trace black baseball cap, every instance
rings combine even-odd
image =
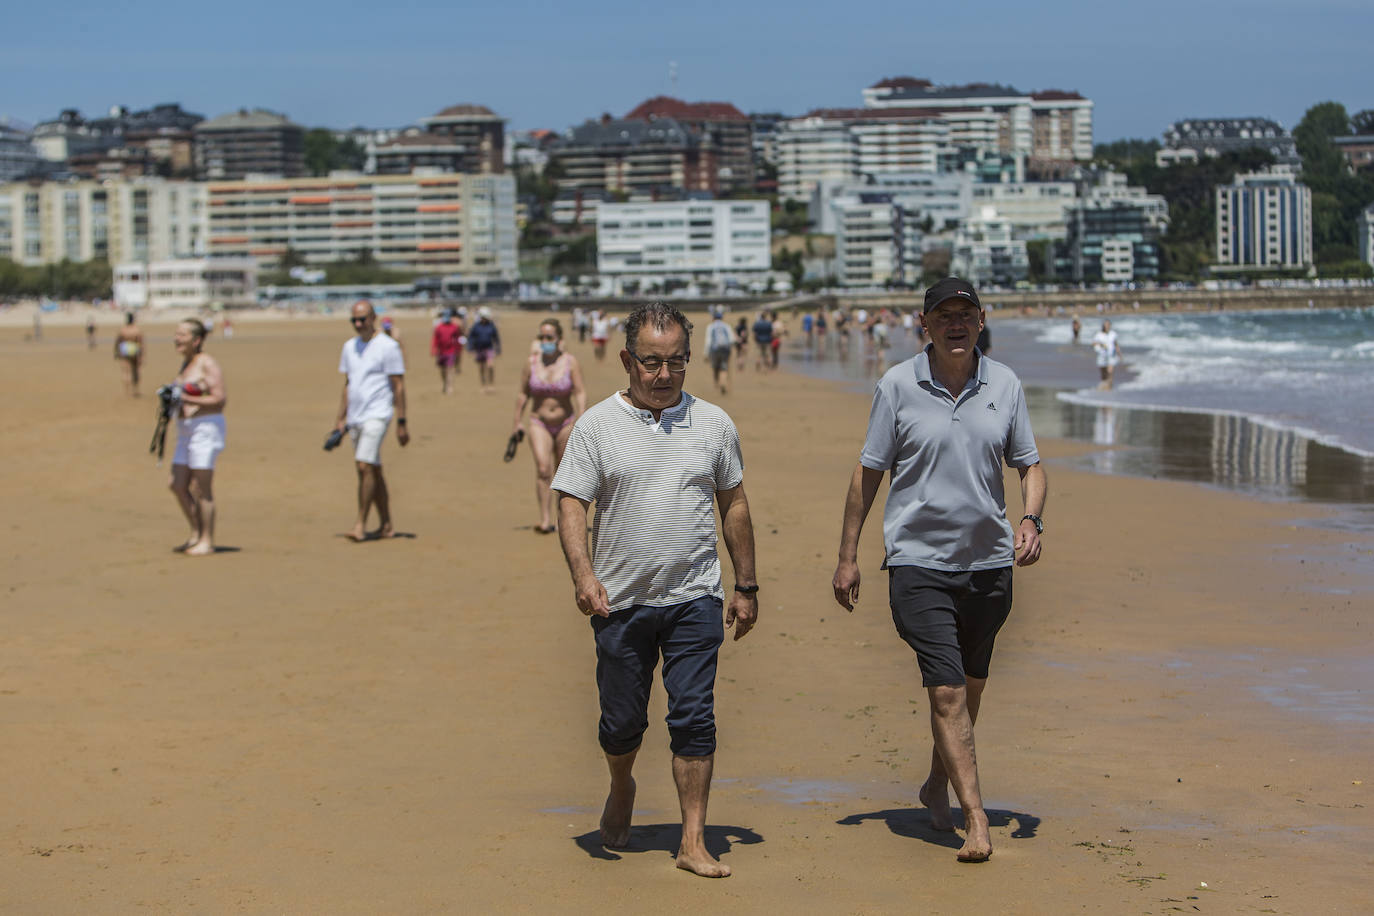
[[[955,277],[948,277],[939,281],[925,292],[923,313],[929,313],[933,308],[950,299],[960,299],[970,302],[981,310],[981,304],[973,286],[966,281]]]

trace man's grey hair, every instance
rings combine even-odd
[[[682,329],[687,352],[690,352],[690,337],[693,325],[677,307],[661,301],[656,301],[634,307],[630,312],[625,324],[626,348],[635,353],[640,329],[646,324],[661,332],[668,330],[675,324]]]

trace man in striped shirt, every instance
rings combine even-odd
[[[757,614],[753,529],[743,485],[743,464],[735,425],[721,409],[682,391],[690,350],[691,324],[678,309],[662,302],[636,307],[625,323],[626,345],[620,354],[629,386],[589,409],[576,423],[552,486],[559,495],[559,533],[581,611],[589,616],[595,634],[600,705],[599,740],[610,768],[610,790],[600,823],[602,844],[619,848],[628,844],[636,789],[631,771],[647,724],[647,705],[654,669],[662,655],[673,773],[684,819],[676,866],[705,877],[725,877],[731,870],[706,851],[704,831],[715,747],[714,688],[718,650],[729,626],[739,640],[753,627]],[[719,504],[723,535],[736,575],[729,608],[725,608],[712,505]],[[589,552],[587,533],[588,506],[597,503]]]

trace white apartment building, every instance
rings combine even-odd
[[[507,175],[471,175],[417,170],[409,175],[367,175],[337,172],[327,177],[285,179],[253,175],[240,181],[208,183],[209,253],[251,257],[264,269],[278,266],[289,249],[311,265],[353,259],[366,251],[379,265],[398,270],[457,274],[469,279],[514,281],[518,275],[514,177]]]
[[[159,260],[205,253],[205,217],[206,187],[198,183],[154,178],[124,180],[0,184],[0,256],[30,266],[70,260],[78,262],[100,259],[117,262]]]
[[[823,180],[818,183],[809,200],[808,217],[815,231],[822,234],[838,234],[841,209],[872,204],[894,204],[916,224],[930,218],[932,229],[937,230],[963,221],[969,216],[977,185],[968,173],[928,173],[908,172],[875,175],[868,180]]]
[[[1065,211],[1074,201],[1076,191],[1074,182],[1023,182],[975,183],[972,187],[972,202],[976,213],[987,207],[994,209],[1000,217],[1010,223],[1014,236],[1021,239],[1049,238],[1062,240],[1066,233]]]
[[[1101,243],[1100,267],[1101,279],[1105,282],[1129,282],[1134,280],[1134,243],[1127,239],[1104,239]]]
[[[178,308],[199,309],[215,304],[230,306],[246,306],[256,304],[258,264],[251,258],[217,258],[203,257],[147,262],[134,262],[115,265],[113,273],[113,296],[119,309],[158,308]]]
[[[832,200],[830,209],[835,213],[836,279],[839,285],[847,287],[880,287],[890,285],[912,286],[920,282],[922,275],[922,240],[918,218],[899,203],[891,201],[864,202],[853,197]]]
[[[950,124],[950,142],[956,146],[971,145],[1007,153],[1021,153],[1033,159],[1057,161],[1091,160],[1093,143],[1093,103],[1077,93],[1054,90],[1024,93],[1007,86],[979,84],[960,86],[936,86],[928,80],[900,77],[884,80],[863,90],[864,107],[875,109],[914,108],[931,109]]]
[[[1311,190],[1299,182],[1290,168],[1276,167],[1269,171],[1237,175],[1231,185],[1216,188],[1216,270],[1239,269],[1300,269],[1313,265]]]
[[[778,169],[779,194],[782,198],[799,201],[806,200],[819,182],[827,180],[852,180],[859,176],[858,149],[848,124],[819,116],[809,116],[780,122],[774,139],[775,163]]]
[[[951,256],[951,273],[967,280],[976,286],[995,285],[1008,287],[1027,279],[1030,272],[1026,241],[1013,238],[1012,224],[988,206],[956,231]]]
[[[781,121],[774,141],[780,195],[791,200],[807,200],[820,182],[850,181],[867,176],[920,172],[933,173],[938,170],[940,157],[952,151],[954,124],[934,117],[931,112],[906,110],[878,111],[862,109],[834,109],[815,111],[805,117]]]
[[[771,268],[771,219],[767,200],[690,200],[684,201],[632,203],[602,203],[597,212],[598,270],[622,289],[627,280],[649,283],[667,280],[720,283],[747,282],[765,277]]]

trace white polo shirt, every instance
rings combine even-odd
[[[715,523],[715,494],[742,484],[743,466],[737,429],[723,409],[683,392],[678,405],[662,411],[659,419],[629,403],[618,392],[588,409],[575,425],[551,487],[558,491],[595,504],[591,546],[593,571],[607,591],[613,612],[636,605],[669,606],[712,595],[723,599]]]
[[[1002,465],[1023,469],[1039,461],[1022,387],[1012,369],[979,353],[976,372],[961,392],[951,393],[932,378],[928,348],[889,370],[876,386],[861,463],[865,468],[892,472],[884,516],[885,566],[914,566],[943,571],[985,570],[1013,565],[1013,535],[1006,513]]]
[[[369,342],[355,336],[343,345],[339,369],[348,378],[348,405],[346,423],[354,426],[370,419],[391,420],[394,408],[394,399],[389,379],[390,375],[403,375],[405,371],[400,345],[386,333],[376,332]]]

